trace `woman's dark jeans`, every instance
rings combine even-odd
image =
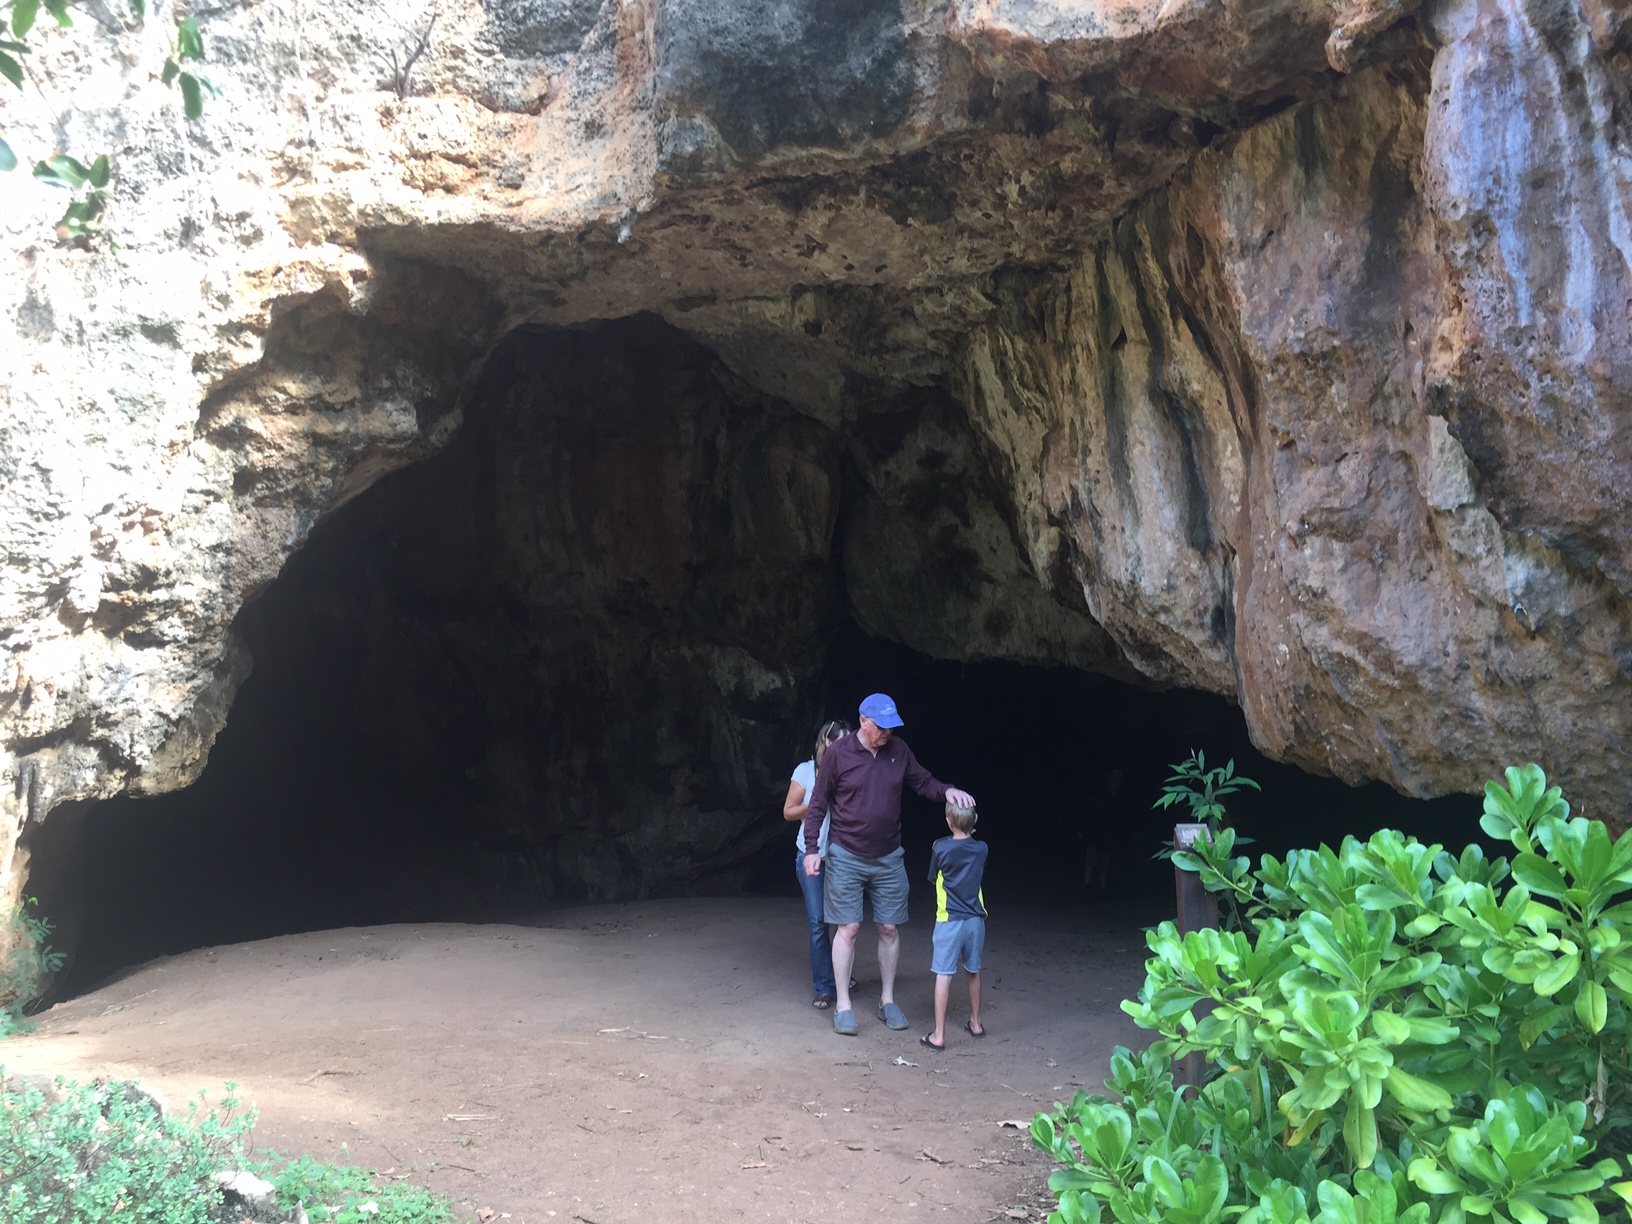
[[[821,871],[815,876],[807,875],[804,868],[804,856],[802,852],[796,855],[795,870],[804,898],[807,915],[813,991],[815,995],[831,998],[836,997],[836,988],[828,930],[823,918],[823,899],[824,879]]]

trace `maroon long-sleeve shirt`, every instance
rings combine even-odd
[[[948,787],[919,764],[908,745],[897,735],[874,756],[853,731],[827,747],[802,829],[807,854],[817,853],[818,836],[824,818],[831,812],[829,841],[856,855],[879,859],[901,846],[900,804],[903,784],[910,786],[917,794],[936,802],[943,801]]]

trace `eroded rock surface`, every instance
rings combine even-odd
[[[155,75],[166,51],[163,23],[109,33],[92,22],[41,42],[46,93],[6,96],[5,136],[25,156],[111,153],[116,169],[109,237],[81,249],[49,239],[61,197],[19,175],[6,178],[4,316],[13,336],[1,438],[4,664],[0,690],[0,879],[21,888],[18,835],[64,800],[177,788],[196,776],[248,661],[231,626],[323,518],[383,475],[447,444],[504,337],[651,312],[708,354],[757,425],[721,408],[718,477],[763,493],[777,536],[687,537],[682,505],[660,495],[706,416],[630,409],[604,465],[642,549],[623,559],[683,622],[718,597],[747,617],[708,651],[739,651],[741,692],[809,671],[826,618],[844,613],[929,653],[1063,663],[1236,695],[1263,749],[1310,768],[1426,794],[1469,788],[1509,760],[1539,758],[1593,814],[1618,818],[1627,798],[1632,537],[1629,533],[1627,23],[1598,0],[1431,0],[1421,8],[1273,0],[1251,5],[819,0],[765,6],[733,0],[448,0],[408,81],[390,79],[431,10],[358,0],[309,11],[261,4],[200,14],[219,98],[193,126]],[[504,483],[559,554],[530,606],[550,610],[547,638],[614,597],[595,524],[541,509],[578,475],[529,469]],[[839,523],[848,607],[793,611],[737,588],[770,557],[825,558]],[[544,413],[516,455],[564,447]],[[674,585],[697,548],[727,568]],[[891,549],[866,529],[893,520],[915,546]],[[681,635],[665,657],[718,670]]]

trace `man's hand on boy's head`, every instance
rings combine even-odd
[[[971,809],[977,806],[974,797],[967,792],[953,787],[948,787],[945,797],[947,801],[958,807]]]

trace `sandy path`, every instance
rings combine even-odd
[[[0,1061],[11,1071],[142,1077],[178,1100],[231,1079],[260,1110],[257,1145],[397,1170],[473,1206],[489,1206],[520,1221],[819,1221],[901,1217],[983,1222],[1019,1206],[1035,1219],[1048,1166],[1017,1131],[997,1126],[1101,1080],[1111,1047],[1141,1036],[1115,1006],[1141,982],[1142,941],[1128,920],[1089,922],[1084,912],[1007,911],[991,924],[987,947],[986,1018],[992,1036],[978,1045],[958,1028],[945,1055],[931,1055],[916,1039],[930,1027],[929,923],[905,926],[900,999],[913,1027],[897,1035],[874,1020],[878,975],[865,930],[857,994],[861,1036],[842,1040],[809,1004],[799,901],[743,897],[605,905],[554,911],[536,925],[426,925],[344,929],[202,950],[151,964],[101,990],[46,1011],[35,1034],[0,1045]]]

